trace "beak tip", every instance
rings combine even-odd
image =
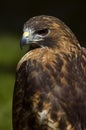
[[[23,37],[20,41],[20,48],[23,49],[23,46],[26,45],[26,39],[24,38]]]

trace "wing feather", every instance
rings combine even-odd
[[[14,130],[48,130],[52,129],[55,130],[59,129],[62,130],[82,130],[81,121],[83,125],[86,124],[85,117],[86,117],[86,113],[84,113],[86,108],[86,101],[83,99],[86,99],[86,83],[85,76],[86,72],[85,67],[85,59],[82,57],[86,57],[86,56],[83,51],[78,53],[75,57],[73,53],[73,55],[68,57],[66,54],[64,55],[52,53],[52,59],[51,56],[51,51],[47,49],[43,49],[43,52],[41,52],[41,55],[37,53],[38,56],[34,55],[28,56],[28,59],[24,60],[17,71],[15,86],[14,92],[13,105],[13,124]],[[48,59],[50,60],[45,60]]]

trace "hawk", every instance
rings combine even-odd
[[[30,19],[24,24],[23,35],[20,43],[21,49],[25,45],[29,45],[29,51],[22,57],[17,66],[16,77],[13,98],[13,130],[86,130],[86,49],[80,46],[78,40],[69,28],[61,21],[59,19],[52,16],[40,15],[42,16],[37,16]]]

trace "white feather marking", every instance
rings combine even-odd
[[[46,110],[41,111],[43,112],[38,112],[39,117],[39,121],[41,125],[47,117],[47,115],[48,111]]]

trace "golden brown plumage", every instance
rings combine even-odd
[[[54,17],[48,16],[37,16],[32,18],[24,24],[24,31],[23,38],[21,42],[21,47],[25,44],[30,44],[30,51],[26,54],[23,57],[19,62],[17,68],[16,78],[14,91],[13,102],[13,130],[86,130],[86,49],[81,47],[78,42],[76,38],[69,28],[62,22],[58,19]]]

